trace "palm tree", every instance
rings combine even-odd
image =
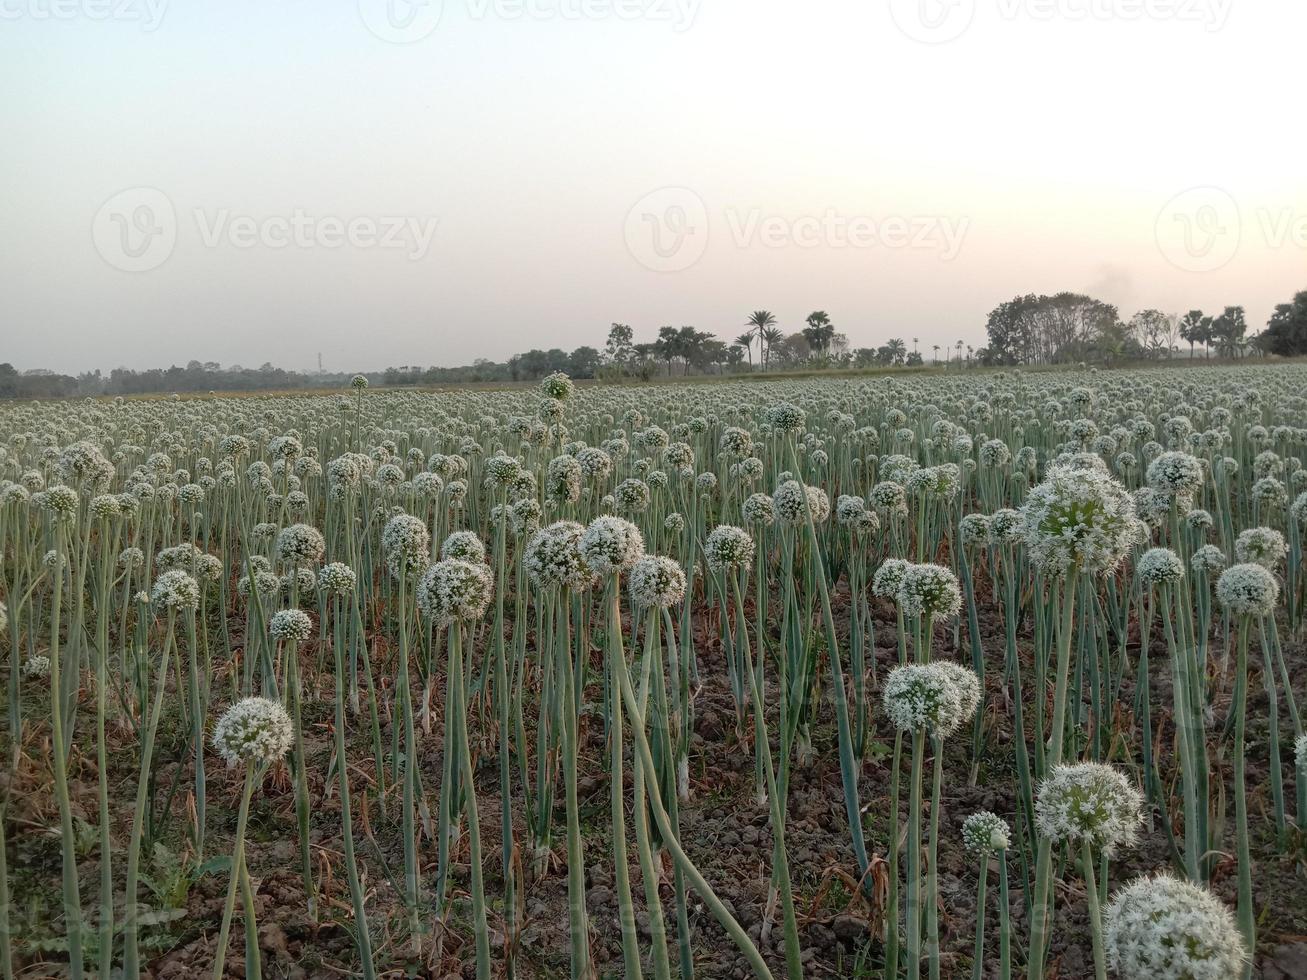
[[[918,353],[918,349],[919,339],[918,337],[913,337],[914,353]]]
[[[766,344],[766,359],[764,362],[764,370],[769,366],[771,351],[774,346],[783,342],[785,338],[783,331],[776,327],[767,327],[762,330],[761,335]]]
[[[890,363],[896,365],[901,364],[906,356],[906,346],[901,338],[892,338],[887,343],[885,347]]]
[[[934,363],[938,364],[937,363],[938,359],[938,352],[940,349],[940,345],[936,344],[933,347],[934,356],[933,357]]]
[[[961,365],[961,353],[963,346],[963,342],[960,338],[955,345],[957,352],[959,365]]]
[[[753,312],[746,321],[746,326],[750,327],[757,334],[760,351],[760,359],[765,371],[766,363],[763,347],[765,330],[775,326],[776,320],[773,314],[765,310],[759,310]]]
[[[734,344],[746,350],[751,370],[752,366],[752,347],[755,337],[753,331],[748,331],[735,339]]]

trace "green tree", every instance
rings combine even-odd
[[[764,344],[767,336],[767,331],[775,327],[776,319],[771,312],[764,310],[759,310],[753,312],[746,321],[746,325],[757,335],[759,344],[760,360],[765,371],[767,361]]]
[[[1297,356],[1307,353],[1307,289],[1296,294],[1291,303],[1278,304],[1268,321],[1266,329],[1261,336],[1260,346],[1264,352],[1281,356]]]

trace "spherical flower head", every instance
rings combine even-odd
[[[1012,460],[1011,451],[1008,445],[1000,439],[991,439],[983,442],[978,454],[981,465],[988,467],[1004,466]]]
[[[440,554],[443,560],[459,560],[476,563],[485,563],[486,557],[486,549],[481,539],[475,532],[468,530],[460,530],[450,533],[442,544]]]
[[[510,486],[521,472],[521,465],[517,459],[502,452],[498,452],[486,460],[483,465],[486,481],[489,485],[502,488]]]
[[[1100,470],[1055,466],[1049,470],[1046,479],[1031,490],[1022,508],[1024,537],[1033,561],[1052,574],[1063,574],[1073,569],[1094,573],[1110,571],[1121,561],[1134,543],[1138,533],[1132,498],[1119,482]]]
[[[363,374],[356,374],[351,379],[350,383],[352,388],[357,391],[365,390],[369,385],[368,379]]]
[[[835,509],[836,518],[839,524],[847,527],[856,524],[866,509],[865,504],[861,497],[841,493],[837,499]]]
[[[727,427],[722,433],[719,443],[720,451],[725,455],[741,459],[750,455],[752,451],[752,438],[747,430],[737,427]]]
[[[1218,600],[1226,611],[1237,616],[1263,617],[1274,611],[1279,595],[1279,585],[1274,575],[1262,564],[1244,563],[1232,566],[1223,571],[1217,583],[1216,593]]]
[[[1001,852],[1007,850],[1011,841],[1009,824],[991,811],[979,811],[965,818],[962,829],[962,840],[967,851],[976,856],[982,857],[992,852]]]
[[[1257,527],[1244,530],[1238,535],[1235,545],[1235,555],[1238,562],[1255,563],[1261,565],[1270,570],[1274,570],[1284,559],[1288,551],[1288,545],[1281,533],[1269,527]]]
[[[42,655],[33,655],[24,662],[22,670],[23,676],[30,679],[48,678],[52,665],[49,657]]]
[[[1198,548],[1191,557],[1190,562],[1191,567],[1194,571],[1212,575],[1218,574],[1227,567],[1227,559],[1225,554],[1218,546],[1209,544]]]
[[[963,721],[971,719],[979,708],[983,694],[979,677],[973,670],[956,662],[942,660],[934,662],[934,666],[948,678],[958,692]]]
[[[430,533],[425,523],[419,518],[406,514],[397,514],[389,519],[382,532],[382,548],[392,574],[398,576],[402,568],[410,573],[424,569],[429,560],[430,546]]]
[[[320,564],[325,553],[325,541],[322,534],[314,527],[304,524],[295,524],[282,529],[278,534],[275,545],[275,551],[279,560],[284,563],[295,567],[304,566],[315,566]]]
[[[224,713],[215,726],[211,742],[230,767],[242,763],[269,764],[281,758],[291,747],[294,735],[292,722],[289,714],[280,703],[261,697],[250,697],[235,703]]]
[[[806,499],[808,513],[816,524],[823,522],[829,517],[830,509],[829,499],[823,490],[814,486],[804,486],[792,478],[781,483],[774,493],[772,499],[774,513],[782,522],[792,525],[797,525],[805,522],[804,503]]]
[[[94,520],[108,520],[121,515],[121,506],[117,497],[109,494],[101,494],[92,498],[87,511]]]
[[[663,451],[663,460],[670,468],[677,469],[693,465],[694,453],[690,445],[684,442],[670,443]]]
[[[575,457],[584,475],[593,480],[600,480],[605,479],[612,473],[613,463],[611,455],[602,448],[594,447],[584,447],[577,452]]]
[[[1175,451],[1167,451],[1158,455],[1149,463],[1146,473],[1148,483],[1155,488],[1173,495],[1192,496],[1202,485],[1204,473],[1201,461],[1196,457],[1188,453]]]
[[[788,402],[782,402],[770,408],[766,413],[767,421],[775,432],[785,435],[793,434],[802,430],[806,422],[806,416],[802,409]]]
[[[906,497],[906,489],[901,482],[891,480],[887,480],[876,484],[872,489],[869,495],[869,500],[877,510],[888,513],[903,512],[907,510]]]
[[[959,538],[964,546],[977,547],[988,542],[989,536],[989,518],[982,514],[968,514],[963,517],[959,524]]]
[[[1137,562],[1136,569],[1140,580],[1147,586],[1152,587],[1179,582],[1184,576],[1184,563],[1175,552],[1167,548],[1155,547],[1145,552]]]
[[[311,638],[313,630],[313,623],[308,614],[298,609],[289,609],[276,612],[272,617],[269,623],[269,635],[275,639],[285,641],[304,642]]]
[[[953,733],[965,719],[961,692],[947,672],[939,669],[939,664],[903,664],[893,668],[887,677],[882,697],[884,706],[892,724],[901,731],[912,732],[924,731],[938,738],[944,738]]]
[[[988,529],[991,543],[995,545],[1010,545],[1018,543],[1021,539],[1023,534],[1022,516],[1019,510],[1008,508],[1003,508],[990,515]]]
[[[565,401],[571,398],[574,392],[574,385],[571,379],[565,374],[561,372],[553,372],[545,377],[540,384],[540,391],[548,398],[558,401]]]
[[[935,564],[925,563],[921,564],[909,564],[903,571],[896,598],[899,608],[908,616],[955,616],[961,608],[961,590],[956,576],[947,568]]]
[[[1050,775],[1039,784],[1035,805],[1035,821],[1038,832],[1055,843],[1078,843],[1087,841],[1092,848],[1110,853],[1135,841],[1143,815],[1143,798],[1121,771],[1098,762],[1055,766]]]
[[[417,607],[438,625],[444,626],[477,620],[483,616],[493,596],[494,582],[490,571],[483,563],[452,559],[446,559],[431,565],[419,580],[417,591]]]
[[[1248,954],[1244,939],[1230,910],[1207,889],[1164,873],[1139,879],[1118,891],[1104,913],[1104,950],[1109,965],[1122,980],[1226,980],[1242,975]]]
[[[910,563],[905,560],[896,558],[891,558],[884,561],[873,576],[872,589],[874,595],[898,601],[898,593]]]
[[[563,455],[551,459],[546,469],[545,482],[546,495],[551,499],[563,502],[575,502],[580,499],[583,474],[581,465],[574,456]]]
[[[1214,525],[1214,521],[1212,516],[1208,511],[1201,509],[1194,509],[1189,511],[1185,518],[1186,523],[1191,530],[1198,532],[1203,532],[1211,529]]]
[[[157,605],[169,610],[194,610],[198,608],[200,596],[200,588],[195,578],[187,572],[179,569],[174,569],[162,573],[155,581],[151,594],[151,600]]]
[[[614,499],[619,509],[629,513],[637,513],[646,510],[650,504],[651,494],[648,484],[637,478],[628,478],[617,485],[613,492]]]
[[[645,555],[635,562],[628,577],[628,587],[634,604],[640,608],[668,608],[680,604],[684,597],[686,589],[686,575],[679,563],[673,559],[663,556]]]
[[[76,491],[66,485],[54,485],[38,495],[40,507],[51,515],[52,519],[59,523],[66,523],[71,521],[76,517],[79,501],[79,497]]]
[[[745,523],[755,527],[767,527],[774,523],[775,517],[775,511],[772,497],[762,493],[755,493],[746,498],[741,507],[741,516]]]
[[[342,597],[350,595],[354,592],[357,584],[357,577],[354,571],[346,564],[339,562],[333,562],[324,566],[318,574],[318,586],[326,595],[334,597]]]
[[[625,519],[609,515],[604,515],[594,519],[586,528],[579,541],[579,548],[582,558],[596,575],[604,576],[628,571],[644,554],[644,540],[639,528]]]
[[[755,544],[751,535],[745,529],[731,525],[719,525],[712,530],[704,541],[704,555],[709,568],[715,571],[725,571],[744,567],[751,563],[755,554]]]
[[[673,512],[668,514],[664,520],[663,525],[666,530],[675,533],[679,533],[684,531],[686,524],[684,516],[678,512]]]
[[[542,509],[538,501],[533,496],[515,501],[508,509],[508,516],[511,530],[515,536],[520,537],[534,533],[538,530]]]
[[[578,590],[587,588],[593,583],[593,574],[581,557],[579,545],[584,529],[580,524],[570,521],[558,521],[536,532],[524,550],[523,558],[529,578],[539,587],[559,586]]]

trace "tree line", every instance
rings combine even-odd
[[[1175,356],[1186,342],[1192,359],[1200,346],[1205,357],[1242,358],[1254,353],[1293,356],[1307,354],[1307,291],[1298,293],[1292,302],[1278,305],[1263,331],[1250,336],[1245,307],[1237,305],[1226,306],[1217,314],[1194,309],[1181,315],[1156,309],[1141,310],[1125,321],[1116,306],[1083,294],[1066,292],[1050,295],[1026,294],[1000,304],[989,314],[986,325],[988,344],[975,353],[979,364],[1054,364],[1087,361],[1110,363]]]
[[[778,370],[907,367],[927,364],[916,339],[891,338],[878,347],[853,348],[825,311],[813,311],[796,331],[785,332],[772,312],[760,309],[745,316],[739,335],[729,341],[691,326],[662,326],[650,340],[638,343],[631,325],[612,323],[604,347],[533,349],[498,362],[483,358],[462,366],[395,366],[364,374],[371,383],[390,386],[534,381],[559,370],[576,379],[648,380],[660,375],[716,375]],[[959,339],[952,345],[931,344],[931,363],[952,366],[1072,363],[1082,361],[1108,363],[1176,356],[1187,343],[1189,356],[1243,357],[1252,354],[1307,356],[1307,289],[1277,306],[1261,333],[1250,336],[1244,307],[1231,305],[1212,315],[1196,309],[1181,315],[1148,308],[1123,321],[1116,306],[1083,294],[1025,295],[1000,304],[986,318],[987,345],[977,349]],[[105,396],[214,391],[258,391],[344,387],[353,372],[298,372],[265,364],[253,368],[192,360],[184,366],[138,370],[120,367],[103,374],[98,370],[72,376],[42,369],[21,370],[0,362],[0,399]]]

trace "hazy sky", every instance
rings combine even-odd
[[[0,360],[67,371],[205,360],[309,368],[320,352],[329,371],[496,360],[528,347],[602,345],[610,321],[629,322],[645,340],[662,324],[691,324],[733,339],[751,309],[769,308],[789,330],[821,308],[857,347],[917,336],[921,344],[983,343],[986,312],[1021,291],[1087,290],[1131,312],[1153,306],[1176,312],[1242,303],[1254,327],[1307,283],[1307,142],[1302,125],[1307,4],[1286,0],[407,0],[0,0]]]

